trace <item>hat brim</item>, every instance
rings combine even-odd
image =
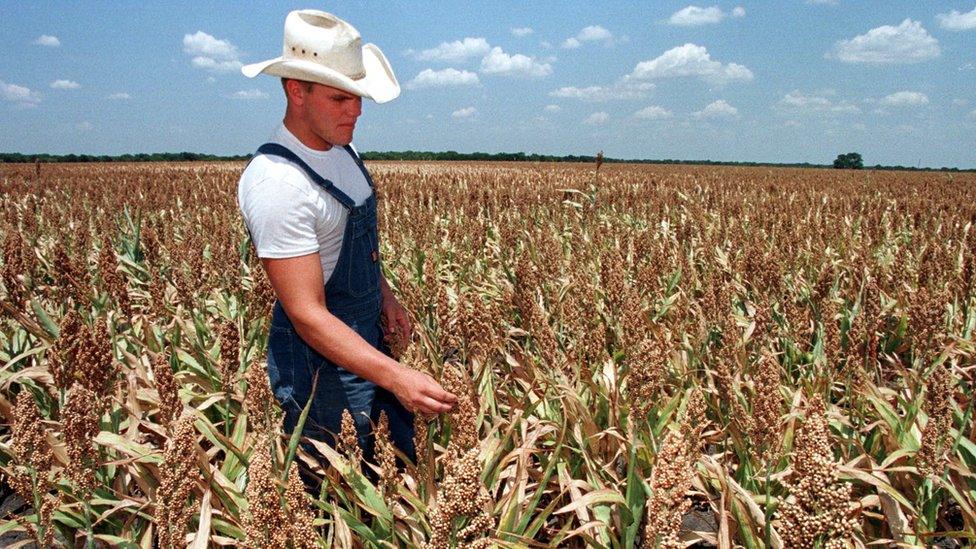
[[[246,77],[252,78],[262,73],[282,77],[314,82],[338,88],[360,96],[371,99],[377,103],[384,103],[392,100],[400,95],[400,86],[387,59],[379,48],[372,44],[365,44],[362,53],[365,76],[355,81],[339,72],[314,62],[298,59],[288,59],[281,57],[243,66],[241,70]]]

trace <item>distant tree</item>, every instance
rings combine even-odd
[[[863,169],[863,160],[861,154],[854,152],[843,154],[839,154],[832,164],[835,169]]]

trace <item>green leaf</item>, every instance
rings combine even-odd
[[[133,549],[138,549],[139,545],[125,538],[113,535],[105,534],[95,534],[95,539],[101,540],[109,543],[110,546],[114,548]]]
[[[515,533],[523,533],[533,537],[536,533],[531,526],[533,522],[537,523],[536,529],[541,528],[555,507],[558,498],[553,498],[552,502],[540,513],[535,512],[552,476],[556,470],[556,466],[560,461],[559,457],[565,438],[566,431],[565,424],[561,430],[555,446],[549,454],[550,458],[537,485],[536,490],[526,507]]]
[[[318,375],[318,371],[316,371],[312,381],[310,396],[301,413],[291,435],[282,467],[282,482],[287,482],[290,466],[293,460],[302,436],[304,426],[307,420],[316,390]]]
[[[239,414],[236,419],[229,443],[237,448],[244,446],[247,433],[247,429],[248,423],[246,414]],[[246,467],[245,463],[238,459],[235,454],[230,454],[225,461],[221,468],[221,472],[229,478],[236,478]]]
[[[619,492],[611,489],[598,489],[587,493],[580,498],[555,511],[554,514],[563,514],[572,512],[582,507],[589,508],[598,503],[610,503],[621,504],[626,506],[627,502]]]
[[[334,467],[353,490],[361,505],[367,512],[381,519],[381,523],[373,523],[374,528],[383,526],[385,531],[392,527],[393,517],[392,513],[386,505],[385,501],[375,486],[360,472],[353,467],[346,458],[342,456],[326,443],[312,439],[308,439],[309,443],[319,452],[326,457],[330,464]]]
[[[840,472],[840,478],[844,478],[856,480],[863,482],[883,491],[905,507],[910,513],[914,514],[915,510],[911,503],[897,490],[884,480],[872,474],[862,470],[841,465],[839,468]]]
[[[624,535],[624,547],[631,547],[635,544],[640,529],[640,520],[634,520],[634,518],[642,516],[646,500],[646,485],[637,468],[637,458],[636,445],[632,444],[630,449],[627,470],[627,483],[625,491],[627,503],[632,519],[629,523],[622,523],[625,528]]]
[[[31,299],[31,307],[35,314],[38,318],[42,326],[51,337],[57,339],[60,335],[59,325],[53,321],[43,307],[38,303],[36,299]]]
[[[236,455],[237,459],[243,462],[247,463],[247,456],[225,436],[214,427],[206,418],[198,417],[194,423],[198,431],[202,434],[216,446],[226,452],[224,453]]]
[[[135,462],[159,464],[162,460],[161,455],[148,445],[140,444],[130,439],[115,433],[107,431],[100,431],[93,441],[99,445],[108,448],[114,449],[122,453],[135,459]]]
[[[377,536],[377,533],[373,531],[370,527],[362,522],[347,510],[340,508],[339,513],[342,518],[353,531],[360,536],[361,540],[370,543],[366,546],[375,547],[384,545]]]
[[[942,487],[948,492],[959,506],[962,512],[968,520],[969,525],[970,524],[976,523],[976,513],[969,503],[971,501],[963,496],[952,482],[947,482],[940,479],[939,484]]]
[[[918,450],[918,441],[911,437],[906,435],[910,434],[910,430],[905,428],[903,421],[889,404],[874,394],[866,394],[868,400],[881,416],[892,432],[903,449]]]

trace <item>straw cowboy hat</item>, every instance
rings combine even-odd
[[[400,93],[400,86],[386,58],[379,48],[372,44],[363,45],[359,32],[347,22],[331,14],[316,10],[297,10],[289,13],[285,21],[283,53],[280,57],[242,67],[242,73],[251,79],[261,73],[324,84],[382,103],[395,99]]]

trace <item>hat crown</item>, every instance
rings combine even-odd
[[[359,32],[350,24],[329,13],[316,10],[297,10],[290,13],[286,18],[284,32],[283,58],[313,62],[341,73],[350,79],[357,80],[365,76],[362,54],[362,42]]]

